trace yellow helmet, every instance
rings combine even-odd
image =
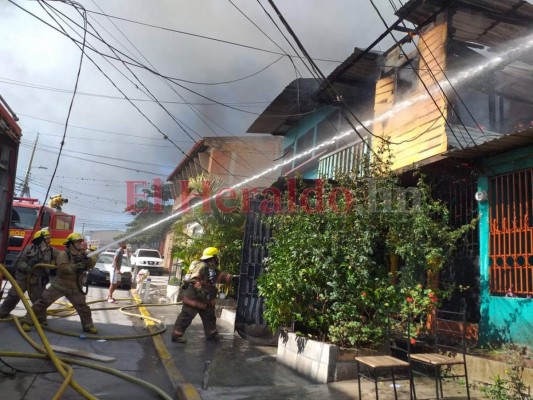
[[[208,259],[213,257],[219,253],[218,249],[214,247],[209,247],[205,248],[201,257],[199,258],[202,260]]]
[[[48,228],[42,228],[34,234],[32,241],[34,241],[38,239],[43,238],[46,236],[50,236],[50,232]]]
[[[63,244],[67,245],[69,243],[74,242],[80,240],[85,241],[85,240],[84,236],[79,233],[75,232],[73,232],[67,236],[67,239],[65,243]]]
[[[88,247],[89,251],[95,251],[97,250],[97,246],[95,245],[89,245]]]

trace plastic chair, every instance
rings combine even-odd
[[[361,377],[373,381],[375,386],[375,399],[379,400],[378,382],[383,381],[392,381],[395,399],[397,400],[397,394],[396,381],[401,380],[409,380],[410,396],[410,400],[416,400],[416,395],[409,358],[410,356],[410,318],[408,319],[406,329],[402,328],[399,331],[394,329],[396,322],[393,318],[387,317],[387,335],[389,343],[388,349],[389,354],[383,355],[356,357],[357,369],[358,389],[359,399],[362,399],[361,390]],[[402,370],[407,372],[407,377],[396,377],[395,371]],[[377,374],[384,371],[390,373],[390,377],[379,377]],[[405,347],[398,345],[401,343],[405,344]],[[405,359],[398,358],[401,356]]]
[[[454,378],[464,377],[466,381],[467,398],[470,399],[469,387],[466,360],[466,313],[464,310],[460,312],[456,312],[440,310],[435,310],[434,333],[434,348],[432,353],[416,353],[411,354],[411,363],[419,363],[435,368],[434,376],[436,389],[436,399],[443,397],[442,380],[442,368],[462,365],[464,369],[464,375],[447,375]]]

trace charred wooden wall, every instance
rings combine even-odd
[[[393,169],[399,169],[447,151],[447,138],[445,130],[446,101],[434,83],[443,79],[446,64],[447,22],[447,11],[438,16],[435,22],[425,27],[422,31],[417,44],[420,54],[416,53],[419,58],[418,69],[419,78],[412,68],[412,89],[403,94],[399,88],[399,82],[398,75],[401,68],[392,68],[377,83],[376,89],[374,133],[378,136],[387,138],[392,142],[391,151],[394,156],[393,163]],[[393,51],[386,57],[385,66],[399,65],[405,62],[405,58]],[[403,101],[411,101],[420,98],[408,107],[381,120],[380,115],[392,111]],[[373,140],[373,149],[380,146],[380,140]],[[429,97],[426,87],[434,94]],[[407,63],[405,68],[411,68]]]

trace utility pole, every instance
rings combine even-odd
[[[22,184],[21,189],[19,196],[22,197],[26,197],[24,196],[30,197],[29,179],[30,177],[32,163],[35,152],[39,137],[39,133],[37,133],[37,137],[34,144],[30,158],[28,167],[26,173],[25,178]]]

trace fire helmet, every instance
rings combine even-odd
[[[202,256],[200,258],[201,260],[205,260],[213,257],[219,254],[219,252],[217,248],[215,247],[208,247],[204,249],[203,252]]]
[[[86,241],[85,240],[84,236],[79,233],[75,232],[73,232],[67,236],[67,239],[65,243],[63,244],[67,245],[70,243],[81,240],[84,241]]]
[[[33,242],[37,241],[38,239],[42,239],[46,236],[50,236],[50,232],[48,228],[42,228],[34,234],[32,241]]]

